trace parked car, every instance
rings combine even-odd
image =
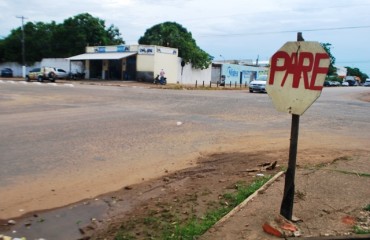
[[[267,75],[262,75],[257,78],[257,79],[250,82],[249,87],[249,92],[253,93],[254,92],[266,92],[266,87]]]
[[[342,84],[338,81],[331,81],[331,84],[334,86],[339,86]]]
[[[366,79],[363,85],[363,86],[370,87],[370,79]]]
[[[29,72],[26,76],[26,81],[36,80],[40,82],[44,81],[45,80],[49,80],[53,82],[55,82],[57,75],[54,68],[48,67],[43,67],[39,68],[35,68],[30,71]]]
[[[331,85],[331,87],[336,86],[340,86],[340,82],[336,81],[325,81],[324,84],[324,86],[330,87]]]
[[[59,68],[54,68],[55,71],[58,79],[66,79],[68,77],[68,73],[64,70]]]
[[[8,68],[5,68],[1,70],[1,77],[13,77],[13,73],[12,69]]]

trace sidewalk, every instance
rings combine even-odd
[[[151,82],[143,82],[131,80],[111,80],[93,79],[71,80],[61,79],[57,79],[54,84],[69,84],[92,85],[108,86],[127,87],[138,87],[143,88],[176,89],[183,88],[190,89],[194,89],[198,88],[202,90],[202,84],[195,86],[195,84],[183,84],[169,83],[165,85],[155,84]],[[212,87],[213,88],[221,90],[244,90],[249,89],[244,86],[243,87],[237,86],[232,85],[232,86],[227,85],[223,87],[213,84]],[[11,82],[18,82],[25,81],[23,78],[15,77],[13,78],[0,78],[0,81]],[[50,81],[45,80],[44,83],[54,83]],[[203,87],[204,88],[209,88],[209,85],[203,86]],[[38,83],[34,80],[29,83]]]
[[[370,234],[353,236],[353,227],[361,223],[346,220],[355,220],[362,219],[363,224],[369,227],[370,221],[370,211],[364,211],[363,208],[370,204],[370,161],[369,154],[367,154],[351,159],[342,159],[319,169],[297,169],[295,181],[295,201],[293,209],[293,215],[303,220],[295,225],[300,229],[301,239],[307,237],[324,237],[322,239],[344,239],[364,237],[360,239],[370,239]],[[275,180],[273,184],[264,191],[261,192],[238,211],[230,217],[220,221],[200,238],[202,240],[211,240],[220,239],[224,240],[251,239],[255,240],[270,239],[280,239],[276,237],[267,234],[263,231],[262,226],[266,221],[270,220],[279,215],[284,187],[284,174]]]
[[[91,85],[95,85],[116,86],[132,86],[130,87],[138,86],[142,87],[151,88],[158,86],[152,83],[146,82],[131,81],[113,80],[98,80],[100,79],[94,80],[75,80],[57,79],[54,83],[61,84],[72,84]],[[4,81],[5,82],[12,82],[10,81],[16,82],[25,81],[25,79],[17,77],[13,78],[1,78],[0,80]],[[43,82],[48,83],[53,83],[50,81],[46,81],[46,80]],[[32,81],[29,83],[33,83],[38,81]]]

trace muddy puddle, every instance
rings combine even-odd
[[[75,204],[69,206],[51,210],[29,214],[28,215],[17,219],[3,220],[0,229],[0,234],[14,238],[38,239],[53,240],[79,239],[83,236],[82,233],[84,227],[101,218],[104,213],[109,209],[109,204],[102,199],[95,199],[86,201]]]

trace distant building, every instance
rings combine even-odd
[[[346,76],[347,76],[347,68],[342,66],[335,66],[338,77],[343,78]]]
[[[152,82],[156,75],[160,73],[161,69],[164,69],[168,84],[169,83],[176,83],[179,64],[178,63],[178,49],[166,47],[150,45],[118,45],[116,46],[92,46],[86,47],[86,53],[66,58],[71,61],[84,61],[85,71],[85,78],[90,79],[117,80],[135,80]]]
[[[37,67],[46,66],[60,68],[72,73],[79,72],[85,72],[85,79],[117,80],[124,81],[128,80],[135,81],[153,82],[154,78],[160,73],[161,69],[165,70],[165,75],[167,79],[167,83],[178,83],[187,85],[211,83],[209,82],[217,83],[223,78],[226,84],[233,84],[241,85],[248,84],[260,75],[267,75],[268,71],[268,62],[259,62],[258,65],[252,60],[247,59],[243,60],[231,60],[215,61],[205,69],[197,69],[193,68],[191,62],[183,65],[182,60],[178,55],[178,49],[153,45],[115,45],[113,46],[89,46],[85,48],[85,53],[67,58],[48,58],[27,67],[27,70]],[[10,67],[15,70],[15,76],[20,76],[21,72],[21,65],[13,63],[3,63],[0,67]]]
[[[233,64],[231,60],[231,61],[223,62],[214,62],[212,65],[212,82],[216,83],[220,81],[221,77],[225,79],[225,84],[232,84],[243,85],[248,84],[259,76],[268,74],[268,68],[266,67],[245,65],[237,64]]]

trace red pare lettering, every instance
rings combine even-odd
[[[287,52],[279,51],[272,56],[271,60],[271,64],[269,80],[269,84],[272,85],[274,84],[274,80],[275,72],[284,71],[289,67],[286,65],[290,63],[290,57]],[[278,60],[284,60],[282,65],[280,66],[278,66]]]
[[[294,52],[290,55],[286,52],[282,51],[278,51],[273,55],[271,59],[271,63],[270,74],[268,82],[272,86],[274,83],[275,76],[277,72],[284,72],[284,76],[281,82],[281,87],[284,86],[289,75],[292,75],[292,88],[299,88],[302,79],[305,89],[321,91],[323,86],[321,85],[317,86],[316,84],[317,74],[326,74],[328,70],[328,67],[320,67],[320,61],[329,59],[328,53],[322,53],[300,52],[294,53]]]
[[[329,55],[326,53],[317,53],[315,59],[315,63],[314,63],[310,86],[312,90],[319,90],[321,91],[323,87],[322,85],[318,86],[314,85],[316,84],[316,79],[318,74],[327,74],[328,70],[328,67],[320,67],[320,61],[323,59],[329,59]]]

